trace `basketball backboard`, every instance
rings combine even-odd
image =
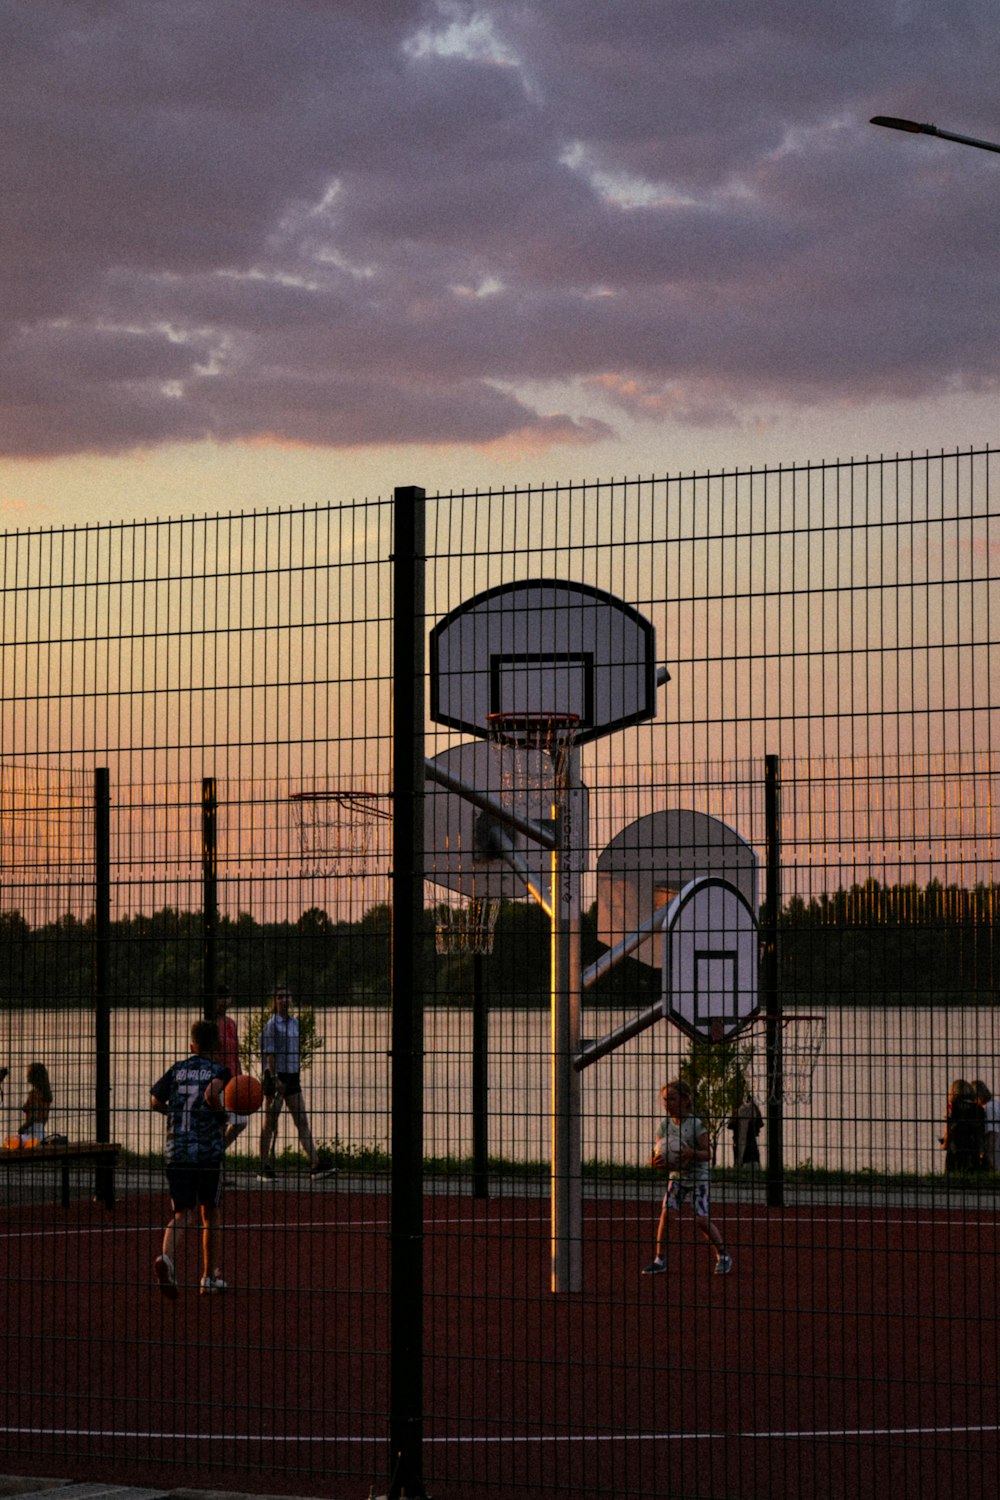
[[[425,872],[427,879],[469,897],[497,897],[510,900],[526,898],[529,888],[513,866],[522,866],[549,903],[551,899],[551,852],[523,833],[505,827],[458,792],[445,788],[428,776],[425,805]],[[531,821],[546,822],[551,818],[553,795],[545,790],[547,759],[542,752],[522,751],[522,757],[538,757],[536,786],[511,788],[504,766],[504,748],[491,741],[476,740],[453,747],[434,757],[432,762],[466,785],[487,794]],[[565,793],[576,836],[569,857],[580,871],[587,865],[588,792],[579,785]]]
[[[430,638],[431,716],[438,723],[481,737],[489,735],[489,715],[510,712],[567,714],[577,716],[576,744],[583,743],[656,715],[655,632],[651,623],[632,607],[605,590],[556,578],[503,584],[476,595],[449,612],[433,627]]]
[[[721,1041],[738,1032],[756,1012],[758,1005],[758,929],[755,915],[741,891],[725,879],[709,876],[691,880],[671,902],[661,939],[663,954],[663,1014],[691,1036],[701,1040]]]
[[[599,940],[613,948],[698,877],[719,876],[737,888],[755,917],[758,906],[758,857],[750,845],[730,826],[707,814],[683,809],[658,811],[640,818],[624,828],[606,847],[597,860],[597,916]],[[663,961],[660,936],[652,935],[635,950],[631,956],[652,967],[660,967]]]

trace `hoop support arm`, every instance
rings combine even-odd
[[[460,778],[447,771],[428,758],[425,763],[427,777],[448,790],[453,791],[475,806],[486,812],[499,823],[530,838],[545,849],[551,851],[556,848],[557,836],[554,832],[512,811],[495,798],[471,786]]]
[[[582,1048],[573,1059],[574,1069],[579,1072],[642,1032],[663,1019],[663,1006],[661,1001],[609,1033],[605,1037]]]
[[[522,882],[532,897],[548,917],[552,917],[552,907],[532,877],[526,863],[514,847],[507,849],[502,849],[498,852],[498,856]]]
[[[627,935],[603,954],[581,974],[581,988],[588,988],[595,982],[633,952],[653,933],[660,929],[665,923],[670,907],[669,903],[658,909],[642,922],[639,927]]]

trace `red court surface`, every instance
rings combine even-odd
[[[713,1277],[711,1256],[686,1217],[675,1228],[668,1276],[644,1278],[658,1209],[655,1200],[586,1203],[584,1290],[569,1297],[549,1294],[548,1208],[545,1198],[436,1196],[426,1199],[423,1455],[427,1489],[440,1500],[483,1486],[496,1495],[822,1497],[991,1493],[998,1481],[998,1303],[994,1214],[971,1208],[833,1205],[777,1210],[749,1203],[715,1205],[736,1263],[730,1278]],[[342,1497],[385,1493],[389,1461],[389,1199],[334,1186],[242,1189],[226,1196],[224,1268],[231,1290],[217,1299],[196,1295],[194,1242],[178,1257],[186,1283],[177,1302],[163,1300],[150,1278],[167,1204],[162,1192],[126,1194],[112,1217],[91,1203],[2,1211],[0,1233],[6,1265],[4,1393],[0,1462],[9,1471],[139,1484]]]

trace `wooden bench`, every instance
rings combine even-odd
[[[115,1205],[115,1170],[121,1149],[118,1143],[83,1141],[51,1146],[45,1145],[27,1148],[0,1148],[0,1167],[15,1170],[58,1165],[61,1171],[61,1200],[63,1208],[68,1208],[70,1203],[69,1169],[72,1164],[93,1162],[95,1167],[94,1184],[94,1198],[111,1211]]]

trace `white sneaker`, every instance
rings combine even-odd
[[[204,1296],[218,1294],[227,1291],[227,1284],[218,1273],[214,1276],[208,1275],[202,1277],[200,1284],[200,1295]]]
[[[728,1274],[732,1271],[733,1265],[732,1257],[727,1253],[723,1252],[718,1255],[713,1273],[718,1276],[723,1276]]]
[[[163,1295],[170,1300],[176,1300],[179,1294],[176,1279],[174,1266],[169,1257],[161,1254],[154,1262],[154,1277]]]

